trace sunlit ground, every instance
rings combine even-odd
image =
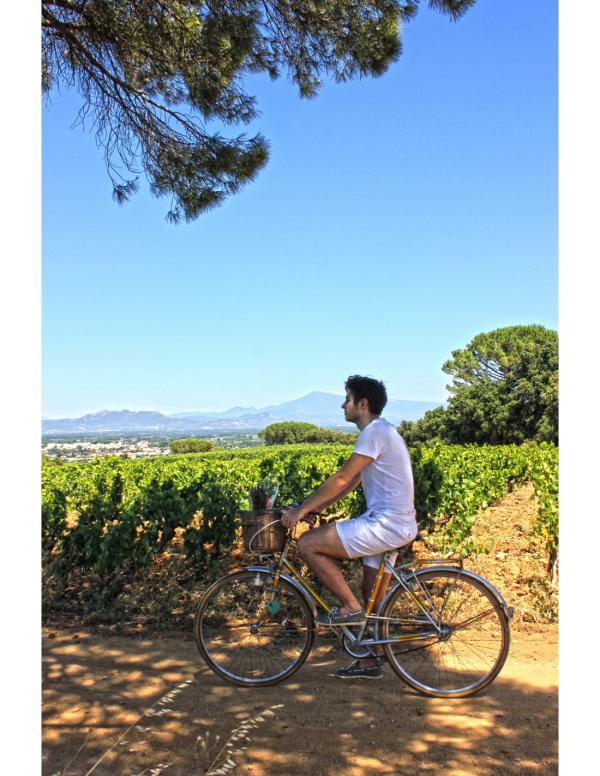
[[[203,774],[212,762],[213,770],[229,759],[236,774],[291,776],[422,773],[467,774],[557,774],[557,626],[539,626],[532,632],[514,632],[511,652],[502,673],[492,686],[474,698],[458,700],[428,699],[413,693],[387,666],[383,680],[341,682],[332,676],[336,666],[348,659],[330,639],[318,641],[306,664],[285,683],[261,689],[243,689],[227,684],[203,666],[193,642],[174,638],[146,640],[98,637],[83,631],[58,631],[44,642],[43,775],[64,771],[83,776],[92,768],[96,776]]]

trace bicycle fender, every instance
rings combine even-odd
[[[317,612],[316,607],[313,600],[307,595],[305,590],[302,585],[289,575],[283,572],[280,573],[280,578],[285,580],[290,585],[295,588],[297,592],[301,595],[309,607],[314,617]],[[245,570],[257,572],[263,572],[268,574],[269,576],[274,577],[275,573],[272,569],[262,566],[248,566]]]
[[[487,589],[493,596],[497,598],[502,607],[507,611],[508,607],[505,600],[499,591],[487,580],[474,572],[464,569],[460,569],[458,572],[460,576],[467,577],[477,581]],[[441,566],[433,566],[427,568],[427,571],[436,571],[440,572],[446,570],[447,572],[447,567]],[[417,577],[420,573],[424,573],[425,569],[416,572]]]
[[[513,607],[509,607],[500,592],[487,580],[474,572],[463,569],[456,570],[460,576],[469,578],[478,582],[490,592],[498,601],[504,610],[509,620],[511,620],[514,612]],[[414,573],[416,577],[427,572],[448,572],[448,566],[441,565],[439,566],[429,566],[426,568],[417,570]],[[386,595],[384,600],[378,610],[383,611],[385,605],[392,594],[400,584],[399,582],[391,588]]]

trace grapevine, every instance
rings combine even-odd
[[[264,479],[279,483],[278,505],[300,502],[344,463],[353,448],[345,444],[274,446],[236,450],[216,450],[200,455],[174,455],[152,459],[123,459],[111,456],[86,463],[71,463],[59,467],[42,464],[42,538],[45,546],[64,561],[66,568],[88,568],[105,574],[126,563],[141,567],[167,548],[177,530],[181,529],[186,555],[199,563],[218,554],[235,541],[239,528],[239,511],[249,508],[248,495]],[[534,531],[544,538],[551,568],[555,566],[558,549],[558,449],[550,443],[536,445],[486,446],[439,445],[411,450],[415,489],[415,504],[419,529],[429,534],[443,551],[469,552],[469,537],[478,513],[518,484],[531,481],[540,508]],[[365,509],[364,496],[360,487],[329,509],[343,518],[358,515]]]

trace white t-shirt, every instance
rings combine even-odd
[[[408,449],[404,441],[393,425],[384,418],[378,417],[369,423],[361,432],[354,448],[353,452],[375,459],[361,471],[361,479],[368,510],[389,515],[402,516],[404,522],[413,522],[415,518],[413,477]]]

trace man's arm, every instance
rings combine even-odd
[[[328,502],[321,505],[318,511],[322,511],[326,509],[332,504],[344,498],[347,494],[351,492],[360,484],[361,480],[361,475],[359,471],[355,476],[349,484],[337,497],[332,499]]]
[[[280,520],[286,528],[291,528],[301,519],[311,512],[316,512],[337,501],[358,484],[361,471],[375,459],[368,456],[353,453],[343,466],[329,478],[297,508],[287,511]]]

